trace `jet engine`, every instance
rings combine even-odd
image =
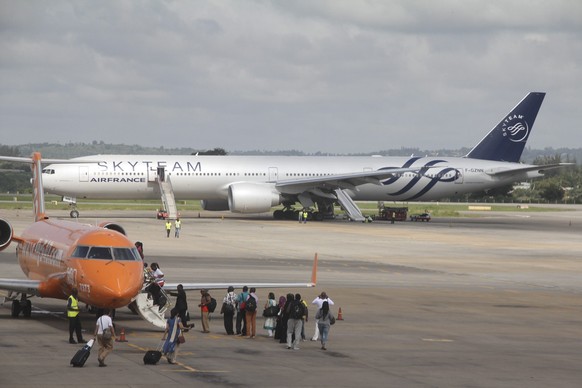
[[[201,200],[201,206],[203,210],[212,211],[225,211],[230,210],[228,200],[224,199],[225,200],[217,199],[204,199],[206,200]]]
[[[101,227],[107,229],[116,231],[124,235],[126,235],[126,233],[123,227],[118,224],[111,222],[106,221],[98,225]]]
[[[12,239],[13,233],[13,229],[11,225],[6,221],[2,219],[0,219],[0,251],[4,250],[10,243]]]
[[[250,183],[247,182],[243,183],[236,183],[229,186],[228,199],[229,208],[231,212],[240,213],[259,213],[269,211],[271,207],[279,205],[281,201],[280,195],[274,188],[273,184]]]

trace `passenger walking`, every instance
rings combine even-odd
[[[247,338],[256,338],[256,319],[258,302],[259,300],[256,294],[256,290],[254,287],[250,289],[249,294],[247,298],[245,308],[246,332]]]
[[[246,322],[245,315],[246,304],[246,300],[248,296],[248,287],[244,286],[241,293],[238,295],[237,302],[238,307],[236,323],[236,331],[237,335],[245,336],[247,332]],[[242,325],[242,330],[241,328]]]
[[[334,302],[327,296],[326,292],[321,292],[321,294],[312,301],[312,304],[317,306],[318,310],[322,308],[323,302],[328,302],[329,306],[334,305]],[[317,319],[316,317],[315,324],[315,331],[311,341],[317,341],[319,337],[319,328]]]
[[[301,300],[302,305],[303,303],[304,310],[304,314],[302,318],[301,333],[301,341],[306,341],[305,330],[305,324],[308,320],[308,306],[306,301],[302,299]]]
[[[209,312],[208,306],[211,301],[211,297],[207,289],[200,290],[201,296],[201,301],[199,305],[198,305],[201,309],[202,333],[210,333],[209,326],[209,318],[208,320]]]
[[[105,309],[102,316],[97,319],[95,331],[95,336],[99,345],[98,357],[99,367],[106,367],[105,360],[107,356],[113,349],[113,342],[116,336],[115,331],[112,320],[110,316],[110,309]]]
[[[235,292],[233,286],[229,286],[229,287],[225,296],[223,299],[223,303],[221,311],[221,314],[223,314],[224,322],[224,327],[227,335],[234,335],[233,324],[234,313],[235,313],[237,302],[237,296]]]
[[[166,220],[165,226],[167,234],[167,238],[169,238],[171,230],[172,225],[171,220],[167,219],[169,220]]]
[[[166,328],[163,336],[162,341],[165,341],[162,350],[163,354],[166,356],[168,363],[172,364],[176,364],[176,361],[178,350],[180,343],[179,338],[182,334],[184,327],[178,315],[178,312],[176,308],[173,308],[170,313],[171,314],[170,318],[166,321]]]
[[[315,317],[318,322],[319,330],[321,334],[321,338],[322,350],[327,350],[326,346],[331,325],[335,324],[335,318],[329,309],[329,303],[326,301],[322,303],[322,309],[318,310]]]
[[[79,314],[80,311],[78,301],[78,292],[77,288],[73,288],[67,302],[67,316],[69,323],[69,344],[77,344],[73,337],[73,333],[75,332],[77,339],[78,343],[86,343],[82,335],[82,329]]]
[[[279,343],[286,343],[287,322],[288,318],[287,309],[289,303],[293,300],[294,296],[291,294],[287,294],[287,296],[281,296],[279,299],[279,305],[280,309],[276,321],[276,326],[274,338],[279,340]]]
[[[189,328],[193,328],[194,324],[188,325],[189,316],[188,315],[188,311],[187,296],[183,288],[183,284],[178,284],[177,289],[177,295],[175,304],[174,308],[176,308],[180,317],[183,326]]]
[[[301,302],[301,294],[295,294],[294,300],[288,304],[288,311],[289,317],[287,321],[287,349],[299,350],[299,347],[297,345],[300,339],[302,323],[302,318],[304,314],[304,306]]]
[[[269,337],[273,337],[275,331],[276,325],[276,316],[265,317],[264,325],[263,328],[268,331],[267,332]],[[264,309],[268,309],[268,308],[277,306],[277,302],[275,300],[275,296],[273,292],[268,293],[268,299],[264,306]]]
[[[175,222],[175,238],[179,238],[180,236],[181,226],[181,222],[179,218],[177,218]]]

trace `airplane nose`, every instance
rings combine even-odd
[[[132,298],[136,296],[140,291],[143,285],[143,264],[140,262],[116,261],[102,262],[98,264],[98,268],[93,268],[92,272],[85,272],[85,279],[91,278],[91,282],[88,297],[90,304],[97,307],[114,309],[126,306],[130,303]]]

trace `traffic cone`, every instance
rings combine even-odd
[[[337,321],[338,320],[343,320],[341,306],[338,311]]]
[[[116,339],[117,342],[128,342],[125,337],[125,332],[124,328],[121,328],[120,334],[119,338]]]

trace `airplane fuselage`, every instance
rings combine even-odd
[[[520,164],[456,157],[309,157],[275,156],[206,156],[101,155],[71,160],[71,164],[49,166],[43,175],[45,189],[53,194],[100,199],[156,199],[161,195],[156,180],[159,168],[163,168],[167,177],[171,179],[175,199],[227,199],[229,186],[236,183],[247,182],[276,187],[278,183],[294,180],[403,167],[419,168],[419,172],[410,172],[399,174],[378,184],[374,183],[362,184],[352,188],[346,187],[354,200],[369,201],[394,201],[435,200],[454,195],[484,190],[521,180],[542,176],[536,172],[505,174],[502,178],[490,174],[525,166]],[[313,185],[306,183],[292,188],[276,189],[286,194],[298,194],[303,190],[309,190]],[[102,160],[98,163],[74,163],[83,159]]]

